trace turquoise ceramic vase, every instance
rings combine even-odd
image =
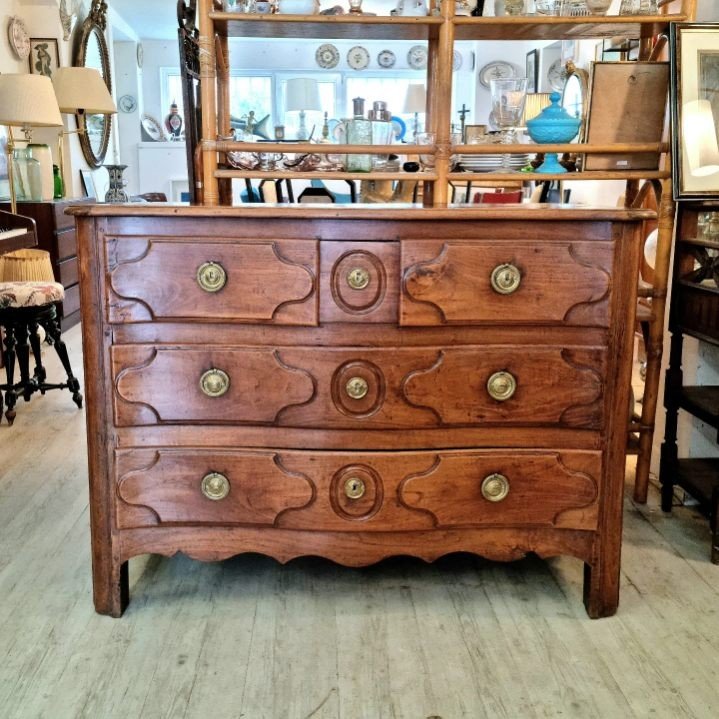
[[[555,92],[550,95],[551,105],[547,107],[534,119],[527,121],[527,131],[533,141],[540,144],[555,144],[571,142],[578,135],[582,120],[570,116],[564,108],[559,104],[561,97],[559,93]],[[547,153],[543,163],[535,172],[546,174],[554,174],[567,173],[566,169],[559,164],[557,153]]]

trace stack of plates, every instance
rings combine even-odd
[[[498,170],[502,164],[502,154],[491,154],[481,155],[459,154],[459,161],[461,166],[465,171],[474,172],[489,172]],[[510,157],[510,168],[518,171],[530,163],[530,154],[512,154]]]

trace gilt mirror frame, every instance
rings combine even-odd
[[[98,69],[102,75],[109,92],[112,93],[112,87],[109,51],[105,37],[107,4],[104,0],[92,0],[89,13],[77,32],[73,64],[80,67],[87,67],[88,53],[88,48],[91,42],[96,42],[98,47],[100,65]],[[89,166],[95,168],[101,167],[105,158],[109,145],[112,119],[112,115],[108,114],[104,115],[103,124],[100,137],[99,146],[94,147],[88,132],[88,117],[83,113],[77,113],[76,118],[79,134],[79,138],[84,158]]]

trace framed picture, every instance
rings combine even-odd
[[[473,144],[478,142],[480,138],[487,134],[487,125],[465,125],[464,132],[464,144]]]
[[[699,199],[719,196],[719,136],[717,132],[717,122],[719,118],[719,23],[683,23],[671,25],[672,82],[671,87],[673,158],[673,182],[675,199]]]
[[[538,76],[538,58],[539,54],[537,49],[534,49],[526,54],[526,64],[527,92],[532,94],[537,92]]]
[[[84,195],[97,200],[97,194],[94,182],[92,170],[80,170],[82,187],[83,187]]]
[[[29,65],[31,74],[38,74],[52,77],[53,73],[60,65],[58,43],[57,39],[51,38],[31,38],[30,43]]]
[[[5,200],[10,198],[10,193],[8,169],[7,158],[7,153],[8,131],[6,126],[0,125],[0,200]]]
[[[663,137],[665,112],[669,85],[669,62],[638,62],[598,62],[593,64],[591,73],[589,106],[586,133],[586,143],[595,144],[660,143]],[[583,170],[655,170],[659,168],[660,152],[628,152],[621,154],[594,154],[585,156]]]

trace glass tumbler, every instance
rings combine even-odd
[[[419,159],[422,170],[434,170],[435,166],[435,154],[422,154],[421,150],[419,150]],[[421,133],[417,133],[416,140],[416,145],[435,145],[436,137],[434,132],[423,132]]]

